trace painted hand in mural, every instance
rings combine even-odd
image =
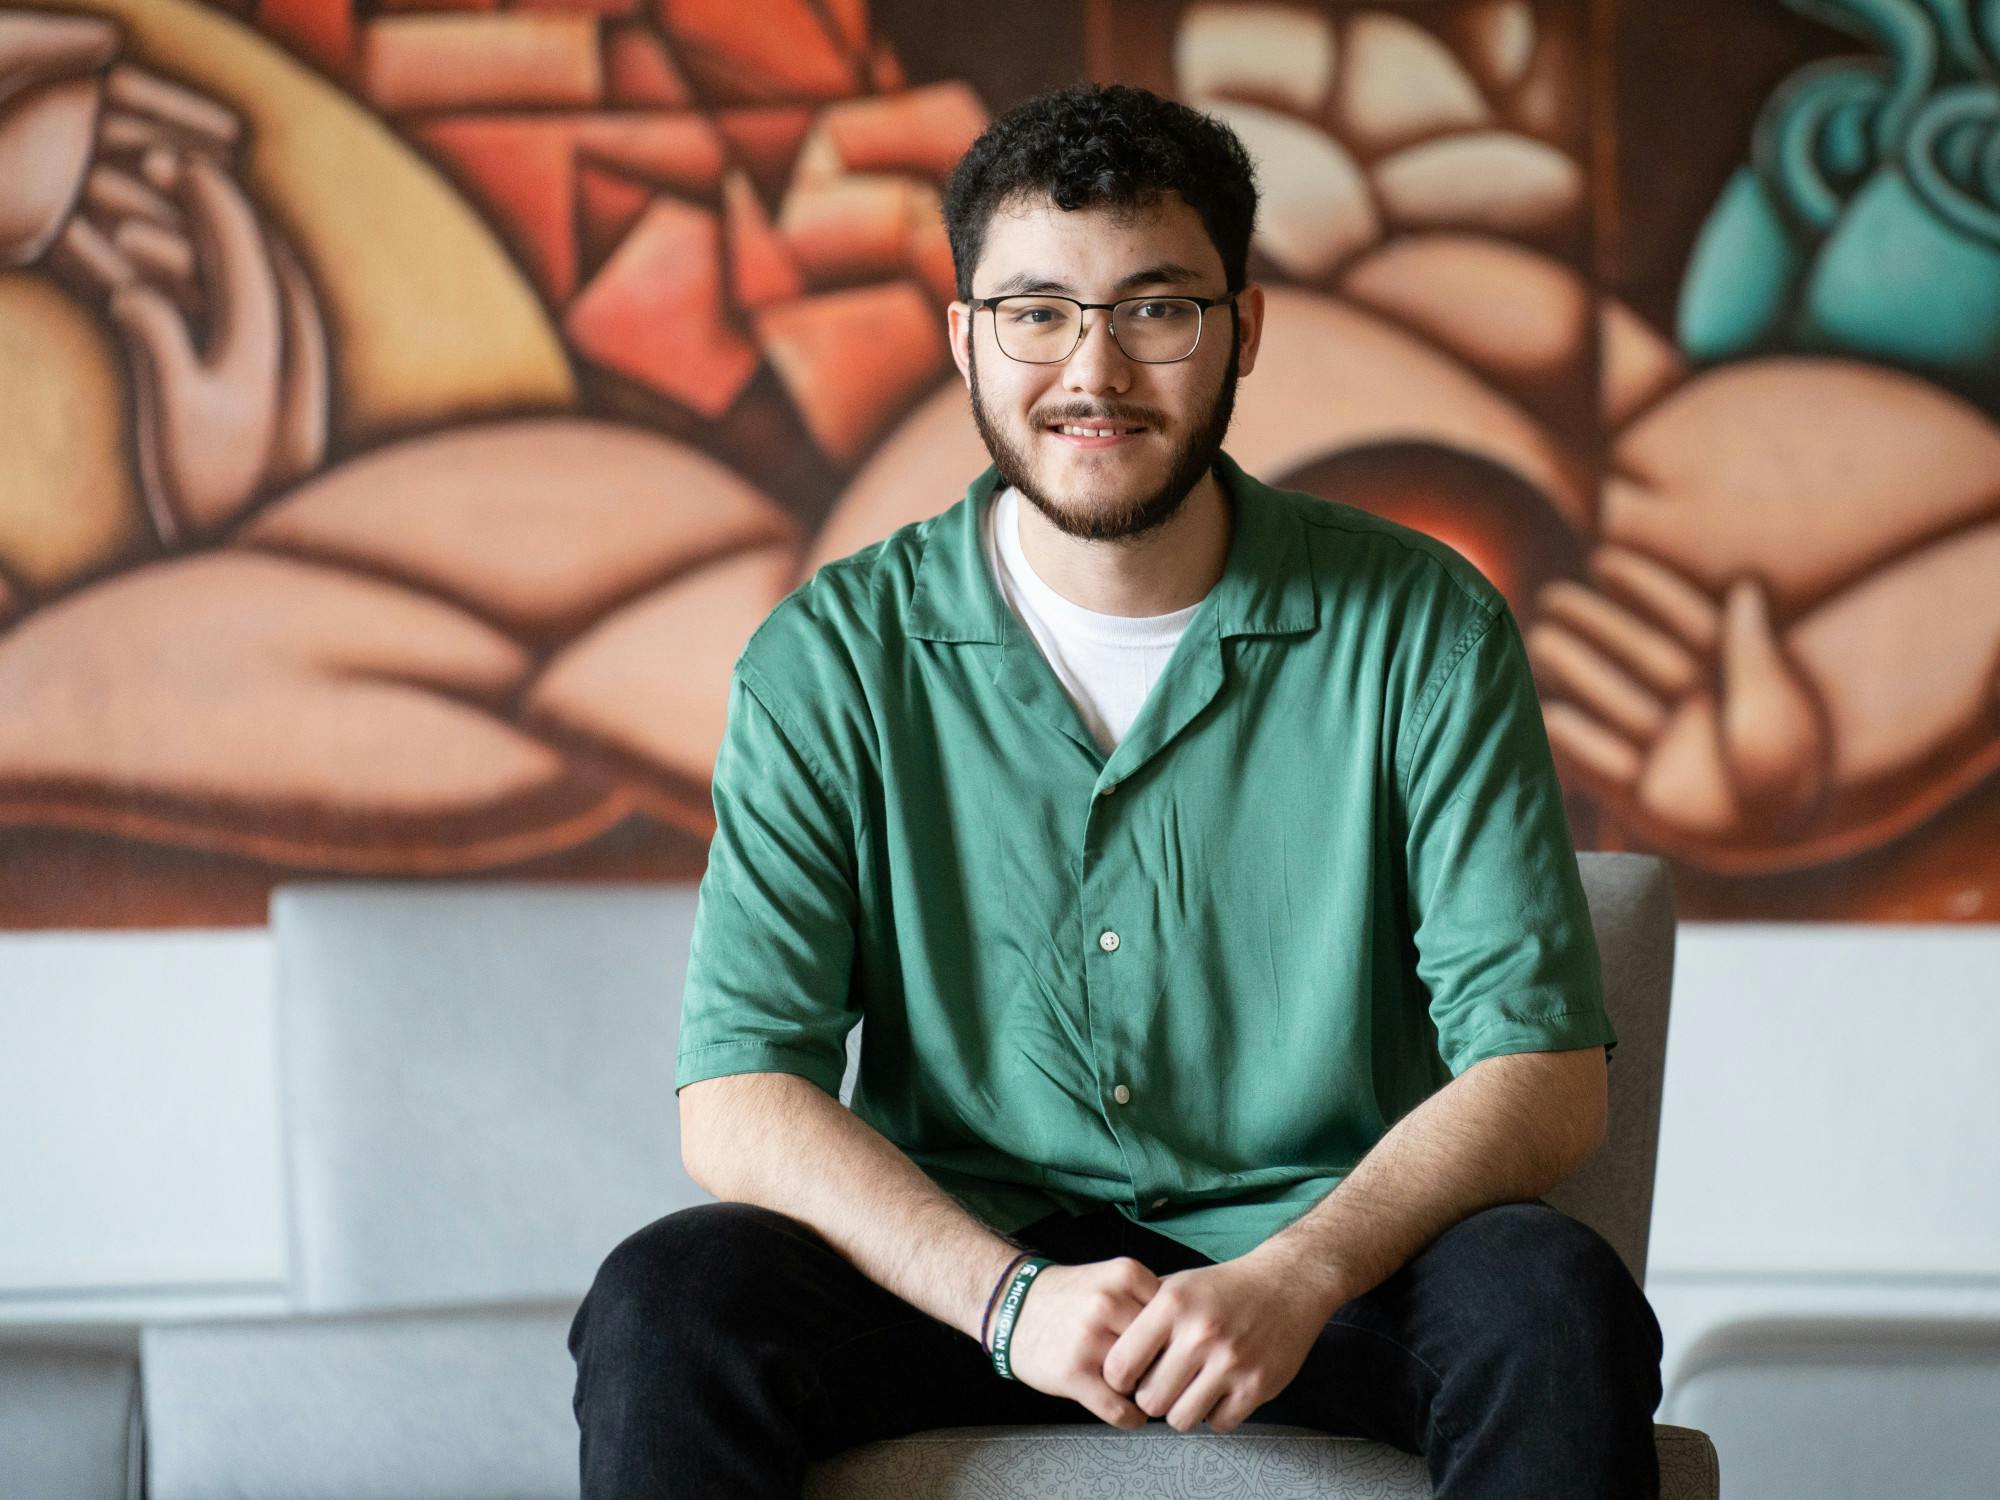
[[[1749,574],[1730,581],[1717,597],[1653,556],[1614,544],[1598,549],[1589,565],[1592,587],[1564,579],[1545,587],[1527,644],[1546,685],[1545,716],[1552,744],[1570,767],[1624,819],[1663,845],[1717,868],[1778,869],[1813,863],[1880,842],[1914,825],[2000,766],[2000,746],[1990,730],[2000,697],[2000,541],[2000,521],[1988,521],[1916,550],[1780,623],[1766,582]],[[1922,660],[1905,648],[1920,621],[1926,625]]]
[[[1766,587],[1753,576],[1736,579],[1718,602],[1668,566],[1614,545],[1594,554],[1589,571],[1597,589],[1566,579],[1547,585],[1540,598],[1541,617],[1527,633],[1531,656],[1552,690],[1545,714],[1551,739],[1598,788],[1686,835],[1706,837],[1788,833],[1815,808],[1826,787],[1827,731],[1817,700],[1775,633]]]
[[[30,13],[0,12],[0,269],[31,263],[47,249],[72,209],[93,148],[101,102],[101,72],[116,52],[119,37],[113,25],[95,16],[46,16]]]
[[[100,156],[83,186],[82,209],[60,232],[54,267],[71,285],[105,300],[110,322],[127,347],[133,374],[139,471],[150,514],[163,542],[208,532],[236,517],[259,494],[313,470],[325,449],[328,399],[326,342],[314,296],[296,253],[258,213],[229,169],[229,155],[241,130],[232,116],[213,101],[135,68],[121,66],[111,74]]]

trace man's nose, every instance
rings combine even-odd
[[[1063,378],[1065,389],[1080,393],[1108,391],[1122,392],[1128,388],[1131,380],[1131,363],[1112,337],[1109,311],[1094,309],[1083,314],[1084,332],[1080,342],[1065,364]]]

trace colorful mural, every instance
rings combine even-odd
[[[1032,5],[998,14],[856,0],[249,0],[0,0],[0,842],[0,925],[259,921],[269,885],[294,874],[698,875],[729,666],[755,623],[813,568],[949,504],[985,461],[943,340],[953,274],[936,207],[949,167],[995,108],[1077,75],[1146,83],[1226,118],[1258,158],[1265,198],[1252,271],[1271,289],[1266,344],[1228,445],[1252,471],[1420,525],[1458,546],[1508,594],[1528,633],[1581,844],[1665,852],[1691,915],[1985,921],[2000,911],[2000,6],[1986,0],[1766,0],[1661,12],[1602,0]]]

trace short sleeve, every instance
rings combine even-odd
[[[1524,644],[1512,615],[1503,608],[1470,624],[1438,667],[1419,702],[1404,778],[1409,918],[1441,1055],[1454,1077],[1488,1056],[1615,1045],[1615,1034],[1603,1006],[1598,951]]]
[[[699,892],[681,1013],[675,1089],[710,1077],[751,1072],[785,1072],[805,1076],[836,1097],[846,1068],[845,1038],[862,1014],[851,984],[857,907],[853,826],[834,790],[760,697],[740,662],[729,688],[726,725],[711,781],[716,827]]]

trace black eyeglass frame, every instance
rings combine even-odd
[[[1205,329],[1205,314],[1210,308],[1234,304],[1243,289],[1210,298],[1177,293],[1159,293],[1123,298],[1111,303],[1092,303],[1054,293],[1018,292],[967,300],[969,312],[995,309],[1002,301],[1019,299],[1060,300],[1079,308],[1077,338],[1063,355],[1049,360],[1024,360],[1008,351],[998,333],[996,315],[995,342],[1004,356],[1016,362],[1043,365],[1063,363],[1074,355],[1088,332],[1083,314],[1093,310],[1107,310],[1107,332],[1123,356],[1140,363],[1159,364],[1183,362],[1198,351]],[[1197,330],[1194,342],[1186,353],[1171,360],[1147,360],[1131,353],[1118,338],[1116,331],[1116,309],[1122,305],[1161,301],[1191,302],[1197,306]]]

